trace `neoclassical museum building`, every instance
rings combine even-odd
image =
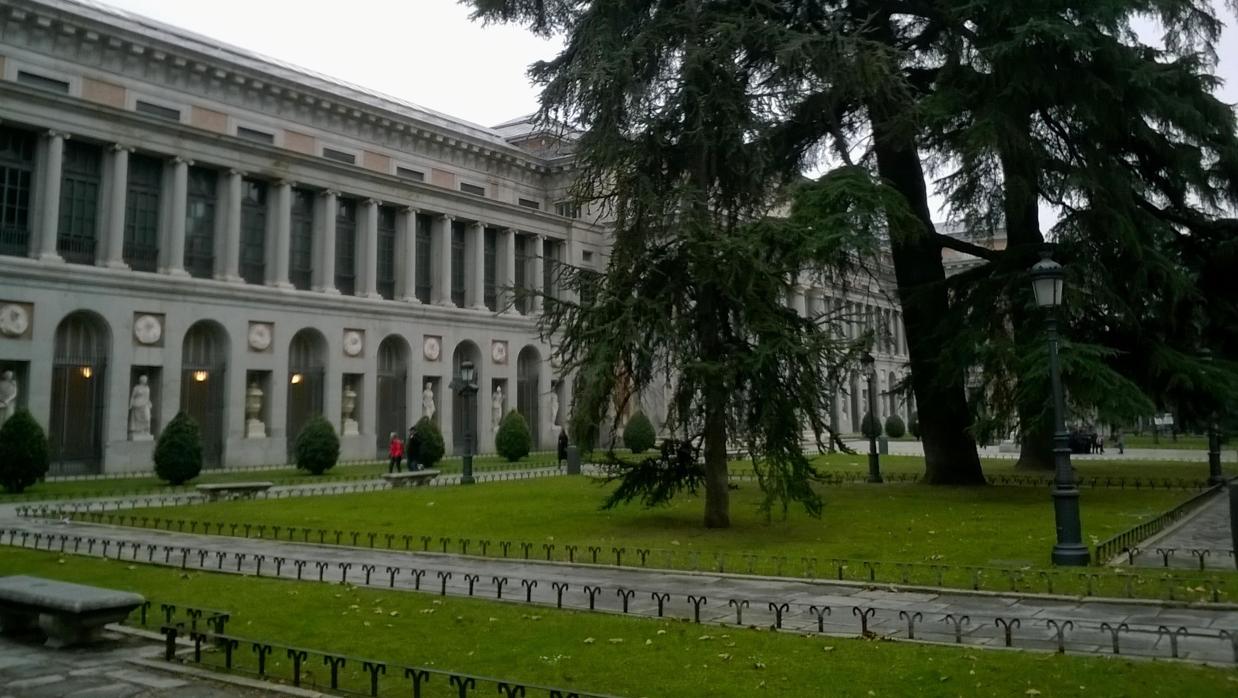
[[[480,451],[493,450],[494,416],[516,408],[530,421],[537,447],[551,448],[570,396],[570,376],[561,376],[535,327],[541,299],[523,289],[555,293],[555,264],[603,268],[608,254],[607,228],[566,197],[572,174],[570,144],[524,119],[482,127],[102,5],[64,0],[6,0],[0,7],[0,396],[11,395],[47,429],[57,473],[148,470],[158,431],[181,409],[201,424],[208,466],[287,463],[289,444],[311,414],[327,415],[342,435],[342,459],[371,458],[426,413],[440,424],[449,449],[460,449],[466,418],[477,427]],[[826,289],[806,287],[791,300],[806,312],[825,303],[854,304],[859,318],[887,329],[876,353],[883,392],[896,381],[903,353],[897,304],[877,287],[845,298]],[[447,386],[465,359],[477,366],[479,391],[469,416]],[[839,396],[840,428],[857,423],[862,389]],[[882,413],[907,409],[887,392]]]

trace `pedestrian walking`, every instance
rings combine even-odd
[[[409,471],[413,472],[421,469],[420,462],[420,445],[421,441],[415,425],[409,427],[409,433],[405,448]]]
[[[1122,432],[1119,431],[1116,437],[1116,447],[1117,445],[1119,455],[1124,455],[1124,438]]]
[[[395,431],[390,434],[389,447],[389,473],[395,472],[396,473],[401,472],[401,463],[404,451],[404,444]]]
[[[567,451],[569,443],[568,437],[564,428],[561,428],[557,446],[558,467],[562,467],[567,458]]]

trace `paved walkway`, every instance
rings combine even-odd
[[[1126,449],[1124,454],[1118,454],[1116,448],[1108,447],[1104,454],[1076,454],[1071,456],[1072,460],[1091,461],[1182,461],[1207,463],[1207,451],[1195,449],[1160,449],[1152,448]],[[918,441],[900,441],[890,440],[889,445],[889,452],[893,455],[923,456],[923,444]],[[979,455],[983,458],[1006,459],[1017,459],[1019,455],[1018,451],[1004,451],[998,446],[978,447]],[[867,454],[869,446],[867,440],[847,440],[847,445],[862,454]],[[1223,462],[1238,462],[1238,450],[1227,449],[1222,451],[1221,456]],[[1207,471],[1203,470],[1200,476],[1206,478]]]
[[[1199,569],[1201,557],[1205,568],[1221,570],[1236,571],[1230,517],[1230,495],[1223,489],[1219,494],[1193,514],[1166,533],[1152,538],[1140,544],[1140,552],[1134,556],[1134,565],[1144,567],[1167,567],[1183,569]]]
[[[159,671],[136,664],[134,660],[157,660],[161,655],[160,643],[111,633],[107,641],[90,647],[55,650],[48,649],[37,643],[0,638],[0,698],[143,698],[157,696],[174,696],[178,698],[261,698],[278,694],[176,674]]]

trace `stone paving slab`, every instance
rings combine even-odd
[[[1230,505],[1228,491],[1222,490],[1187,519],[1179,523],[1166,534],[1155,536],[1139,545],[1140,551],[1133,558],[1133,566],[1149,568],[1162,568],[1166,566],[1164,558],[1156,549],[1173,549],[1174,553],[1168,557],[1168,567],[1178,569],[1199,569],[1199,559],[1190,550],[1210,551],[1203,558],[1206,569],[1236,571],[1230,524]]]

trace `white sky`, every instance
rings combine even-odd
[[[541,39],[519,27],[498,24],[487,27],[469,20],[469,7],[452,0],[351,0],[330,6],[323,0],[103,0],[115,6],[388,94],[487,127],[537,110],[537,91],[525,74],[533,61],[554,57],[562,41]],[[1216,72],[1227,82],[1219,94],[1226,102],[1238,104],[1238,34],[1232,14],[1223,13],[1229,25],[1219,44],[1220,61]]]

